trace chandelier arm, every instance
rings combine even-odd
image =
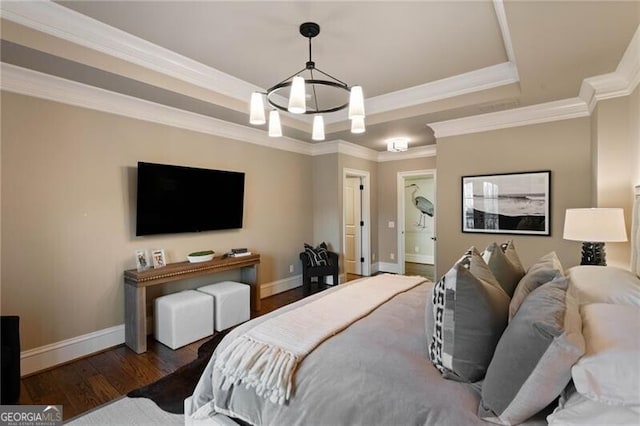
[[[313,94],[315,106],[315,110],[316,112],[319,110],[317,97],[316,88],[315,84],[311,84],[312,90],[313,90]],[[311,77],[311,81],[315,80],[314,79],[313,73],[313,69],[311,69],[310,72]],[[312,38],[308,39],[311,40],[311,39]]]
[[[348,84],[338,79],[327,73],[316,67],[315,70],[319,72],[325,76],[334,80],[342,85],[346,88],[349,89],[349,88]]]

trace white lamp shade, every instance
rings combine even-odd
[[[351,132],[356,134],[365,132],[365,124],[364,117],[354,117],[351,121]]]
[[[312,139],[317,141],[324,140],[325,138],[324,125],[324,121],[322,116],[320,115],[315,115],[313,120]]]
[[[393,139],[389,139],[387,142],[387,150],[391,152],[400,152],[407,151],[408,147],[408,138],[395,138]]]
[[[624,218],[623,209],[619,208],[578,208],[578,209],[566,209],[563,238],[567,240],[587,242],[622,242],[627,241],[627,237]]]
[[[266,123],[265,117],[264,106],[262,96],[259,92],[253,92],[251,96],[250,107],[250,124],[255,125],[260,125]]]
[[[288,111],[295,114],[301,114],[305,113],[306,109],[306,104],[305,83],[304,78],[299,76],[295,76],[292,80],[291,90],[289,100],[288,107]]]
[[[362,88],[361,86],[353,86],[350,91],[350,98],[349,103],[348,118],[351,119],[358,117],[365,118],[365,113],[364,100]]]
[[[279,113],[277,110],[271,110],[269,116],[268,136],[273,137],[282,137],[282,132],[281,123]]]

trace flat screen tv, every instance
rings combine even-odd
[[[194,232],[243,228],[243,206],[245,173],[239,172],[204,169],[142,162],[138,162],[137,191],[136,236],[159,234]]]

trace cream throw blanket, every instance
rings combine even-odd
[[[291,397],[294,371],[302,359],[327,338],[331,337],[366,315],[397,294],[410,289],[424,282],[425,278],[385,274],[347,284],[321,298],[267,320],[235,339],[216,357],[214,369],[223,375],[225,386],[242,383],[249,388],[255,388],[256,394],[275,403],[282,404]]]

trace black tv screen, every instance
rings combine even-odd
[[[137,195],[136,236],[159,234],[193,232],[242,228],[243,220],[243,207],[245,174],[241,172],[215,170],[139,162],[137,178]]]

